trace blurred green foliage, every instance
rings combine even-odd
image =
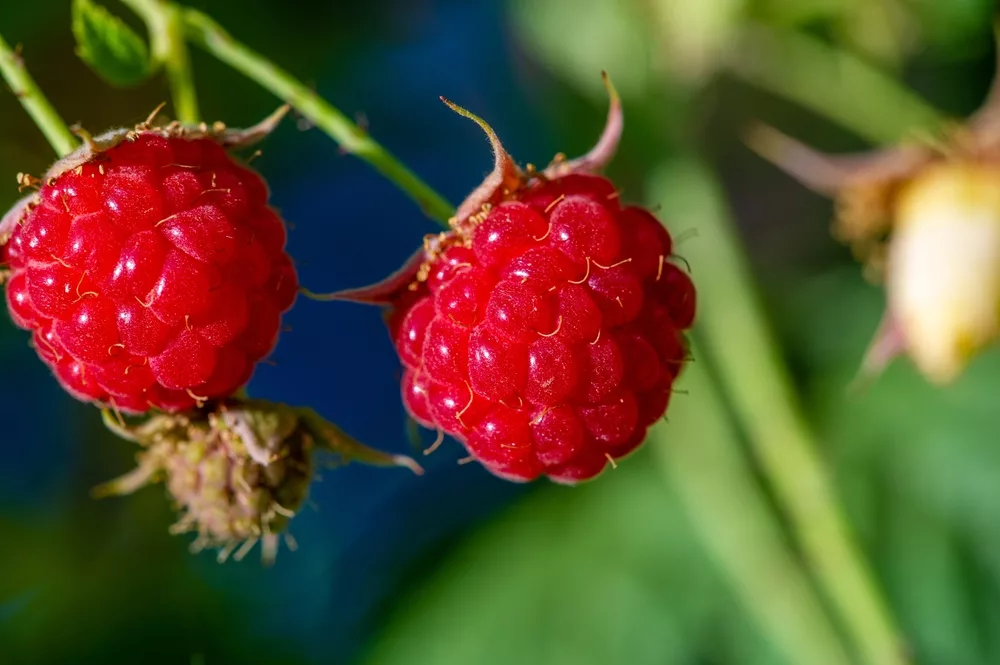
[[[883,296],[825,233],[829,207],[748,153],[737,138],[747,122],[761,117],[829,148],[856,148],[861,142],[844,128],[870,139],[923,122],[931,111],[901,115],[891,76],[909,81],[937,107],[960,113],[974,107],[989,70],[992,2],[985,0],[515,0],[503,6],[517,53],[528,63],[518,72],[560,150],[585,149],[605,103],[598,70],[608,69],[625,100],[627,137],[613,170],[629,198],[656,204],[680,239],[678,253],[705,239],[684,233],[701,222],[677,217],[671,200],[657,200],[647,177],[682,158],[702,160],[720,193],[713,206],[732,213],[743,232],[783,354],[845,511],[907,640],[908,653],[919,665],[984,665],[1000,662],[1000,415],[996,395],[1000,353],[987,353],[953,388],[932,389],[903,360],[862,391],[850,389],[857,367],[882,312]],[[856,662],[858,653],[834,645],[848,642],[796,545],[791,529],[742,432],[707,404],[730,398],[712,393],[699,357],[649,445],[596,482],[575,488],[539,486],[419,567],[407,587],[394,594],[358,661],[374,665],[560,663],[579,665],[763,665]],[[313,663],[293,641],[271,642],[253,633],[251,608],[219,586],[162,531],[170,515],[155,491],[126,503],[96,504],[82,498],[108,467],[123,467],[128,453],[85,428],[87,409],[67,407],[84,463],[47,508],[0,516],[0,570],[17,572],[0,576],[0,663],[71,663],[76,652],[107,654],[108,662],[141,662],[144,651],[155,650],[158,662]],[[222,22],[267,52],[272,29],[285,37],[274,47],[284,66],[312,75],[309,41],[331,40],[334,52],[387,29],[371,16],[324,3],[313,20],[287,14],[282,3],[255,2],[237,19]],[[227,96],[248,102],[230,106],[238,125],[272,100],[199,55],[197,76],[208,105],[224,106]],[[79,103],[95,80],[77,63],[60,94],[76,118],[107,118],[106,111]],[[34,168],[41,149],[11,136],[30,133],[29,121],[11,116],[15,131],[0,132],[2,158]],[[142,118],[160,91],[143,88],[139,97],[112,96],[121,117]],[[68,37],[37,68],[44,83],[61,80],[57,71],[71,56]],[[17,3],[0,11],[30,37],[43,21]],[[832,60],[791,57],[768,39],[786,35]],[[720,266],[693,264],[695,282]],[[427,11],[457,11],[448,4],[428,3]],[[851,97],[860,79],[872,94]]]

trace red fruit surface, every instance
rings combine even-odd
[[[687,357],[683,331],[692,325],[696,292],[687,274],[668,261],[673,248],[668,232],[648,211],[634,207],[620,207],[613,184],[599,176],[573,174],[533,184],[491,209],[464,239],[452,235],[454,243],[432,259],[416,299],[411,296],[394,314],[393,339],[404,366],[403,401],[411,416],[424,426],[443,430],[463,443],[477,460],[499,477],[527,482],[544,474],[557,482],[571,484],[597,476],[611,460],[627,455],[640,445],[649,426],[665,414],[672,384]]]
[[[47,182],[4,249],[11,276],[6,293],[9,311],[16,325],[33,332],[34,346],[65,389],[77,398],[115,406],[124,412],[139,413],[152,408],[173,412],[188,409],[203,399],[228,397],[248,381],[256,362],[269,353],[276,343],[282,313],[290,307],[298,290],[296,273],[285,250],[285,224],[267,204],[267,187],[259,175],[238,163],[214,140],[166,137],[155,132],[141,132],[132,140],[127,140]]]

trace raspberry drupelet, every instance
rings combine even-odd
[[[571,163],[560,159],[542,173],[518,170],[485,123],[458,108],[485,127],[498,158],[494,173],[459,209],[449,232],[428,239],[427,246],[405,268],[378,286],[335,294],[335,298],[390,304],[389,329],[403,365],[402,398],[408,412],[419,424],[454,436],[494,475],[523,482],[543,475],[569,485],[598,475],[606,465],[638,448],[651,425],[665,414],[673,384],[687,357],[684,332],[694,321],[695,289],[687,274],[671,262],[672,238],[652,214],[639,207],[622,205],[612,182],[594,174],[612,155],[621,130],[620,106],[612,90],[612,108],[604,135],[592,153]]]
[[[15,324],[33,333],[33,346],[66,390],[77,398],[112,406],[126,413],[142,413],[152,408],[175,413],[208,399],[229,397],[249,380],[255,363],[268,354],[276,343],[282,313],[290,307],[298,290],[296,271],[285,249],[285,224],[268,205],[268,189],[260,176],[230,156],[225,148],[255,140],[280,117],[278,113],[260,126],[243,132],[215,128],[150,127],[148,122],[131,131],[117,131],[88,141],[88,145],[55,165],[40,183],[42,188],[7,215],[8,238],[2,258],[8,266],[7,303]]]

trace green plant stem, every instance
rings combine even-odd
[[[123,4],[129,7],[139,15],[146,24],[149,32],[153,58],[164,66],[170,87],[177,119],[185,124],[196,124],[201,120],[192,70],[185,37],[181,9],[173,3],[166,0],[122,0]]]
[[[687,366],[678,384],[689,391],[690,398],[674,398],[670,411],[670,421],[653,427],[648,441],[704,545],[764,635],[795,665],[846,665],[852,661],[794,553],[790,549],[781,528],[759,486],[739,441],[739,435],[724,401],[707,368],[701,349],[694,345],[692,352],[698,361]]]
[[[725,205],[724,196],[712,172],[695,158],[681,158],[663,165],[651,176],[649,190],[654,200],[669,201],[672,217],[696,228],[698,235],[680,248],[693,268],[699,290],[700,306],[698,329],[704,340],[703,351],[712,355],[721,385],[788,517],[806,558],[861,655],[869,665],[900,665],[906,662],[904,645],[874,578],[848,528],[817,450],[753,285],[752,273]]]
[[[418,177],[363,130],[332,105],[272,62],[234,39],[210,17],[194,9],[183,9],[183,17],[188,39],[288,103],[340,145],[343,150],[367,162],[412,198],[428,216],[445,225],[454,212],[453,206]]]
[[[905,138],[915,130],[932,130],[942,126],[941,114],[925,101],[890,76],[851,54],[834,48],[811,36],[787,30],[777,30],[760,26],[751,26],[743,30],[727,64],[729,71],[748,82],[794,102],[832,120],[874,143],[892,142]]]
[[[0,72],[14,94],[42,132],[59,157],[65,157],[80,145],[58,113],[42,93],[28,72],[20,54],[11,48],[7,42],[0,35]]]

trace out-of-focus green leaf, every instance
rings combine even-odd
[[[38,589],[32,589],[16,596],[2,601],[0,601],[0,624],[12,618],[25,609],[36,596],[38,593]]]
[[[989,45],[990,26],[996,9],[994,0],[949,0],[945,3],[938,0],[907,0],[906,5],[911,8],[918,20],[924,39],[951,54],[959,56],[978,54]]]
[[[648,3],[650,18],[656,31],[658,65],[657,69],[664,70],[676,80],[691,84],[702,84],[715,73],[722,53],[731,46],[743,16],[746,0],[714,0],[710,2],[693,2],[689,0],[656,0]]]
[[[154,71],[147,47],[143,39],[121,20],[90,0],[74,0],[72,10],[72,29],[77,42],[77,54],[103,79],[114,86],[131,86],[146,80]]]
[[[898,70],[917,43],[919,29],[916,18],[901,3],[893,2],[862,0],[844,3],[844,11],[835,23],[834,28],[839,42],[849,49],[857,51],[885,67],[889,67],[894,71]]]
[[[641,452],[593,483],[573,488],[546,487],[524,500],[454,553],[400,609],[380,636],[367,662],[373,665],[419,665],[541,663],[548,665],[602,665],[612,663],[663,665],[689,663],[705,649],[718,650],[727,640],[715,634],[732,603],[693,538],[679,505],[650,466],[646,450]],[[711,620],[720,614],[719,625]]]
[[[778,25],[792,25],[813,23],[834,18],[839,15],[845,9],[845,0],[752,0],[751,7],[755,17],[762,21]]]
[[[906,0],[753,0],[754,17],[762,23],[777,27],[809,27],[824,26],[840,45],[852,51],[859,51],[867,57],[878,61],[882,65],[897,69],[906,57],[918,48],[922,31],[919,21]]]
[[[958,544],[946,522],[923,512],[918,500],[902,491],[886,502],[890,506],[887,554],[894,564],[886,568],[887,582],[895,592],[898,613],[904,622],[920,629],[919,639],[926,662],[968,665],[984,661],[978,644],[972,608],[963,591],[964,572]]]
[[[744,25],[738,48],[734,50],[728,64],[731,72],[749,82],[793,101],[833,120],[875,143],[893,142],[917,130],[937,129],[941,122],[940,115],[930,104],[883,71],[850,52],[833,47],[803,32],[772,29],[762,24]]]
[[[512,4],[512,15],[520,36],[530,50],[553,71],[593,98],[603,100],[606,96],[599,74],[602,70],[609,72],[619,92],[626,97],[645,95],[656,82],[656,64],[659,54],[652,38],[649,17],[639,3],[622,0],[518,0]]]

